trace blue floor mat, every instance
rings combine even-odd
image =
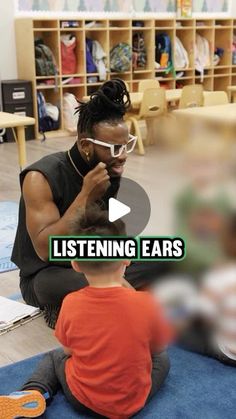
[[[139,419],[150,419],[154,418],[161,419],[232,419],[236,417],[236,368],[226,366],[212,359],[188,352],[178,348],[170,348],[171,370],[168,378],[164,386],[144,410],[136,416]],[[7,394],[19,388],[29,376],[42,356],[40,355],[0,369],[0,394]],[[86,418],[87,416],[77,414],[69,405],[60,391],[46,411],[45,419],[67,419]]]
[[[10,260],[11,254],[16,232],[18,215],[18,204],[14,202],[6,201],[2,201],[0,204],[0,273],[17,269],[17,268]]]

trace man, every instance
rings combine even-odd
[[[86,286],[87,282],[84,276],[73,271],[69,263],[53,263],[48,261],[48,239],[50,235],[66,235],[70,234],[72,222],[79,208],[84,207],[89,202],[101,201],[106,208],[110,196],[115,196],[119,188],[119,180],[122,174],[128,153],[134,149],[135,143],[135,137],[129,136],[127,127],[123,119],[124,114],[130,105],[130,99],[124,83],[117,79],[106,82],[91,98],[89,102],[80,104],[78,108],[79,117],[78,124],[78,140],[68,152],[59,152],[45,157],[25,169],[20,175],[22,194],[20,203],[18,228],[12,255],[12,260],[20,269],[20,286],[24,300],[29,304],[45,309],[45,318],[50,327],[54,327],[61,304],[65,295]],[[137,289],[156,278],[159,271],[166,270],[167,265],[152,263],[134,263],[127,269],[126,280]]]

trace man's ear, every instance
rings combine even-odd
[[[71,261],[72,268],[77,272],[81,272],[80,266],[79,265],[77,261]]]
[[[83,136],[80,140],[80,147],[83,152],[89,151],[89,142],[85,140],[87,139],[84,137]]]
[[[80,149],[84,155],[85,155],[87,160],[89,161],[93,155],[94,151],[93,144],[91,142],[87,141],[86,140],[86,136],[82,136],[80,140]]]

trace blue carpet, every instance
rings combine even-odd
[[[18,204],[14,202],[0,202],[0,273],[17,269],[17,268],[10,260],[13,245],[17,226],[18,210]]]
[[[171,348],[170,352],[171,364],[171,370],[168,378],[165,384],[159,393],[141,413],[135,417],[139,419],[152,419],[154,418],[165,419],[232,419],[236,417],[235,409],[236,405],[236,369],[226,366],[212,359],[188,352],[178,348]],[[42,355],[40,355],[26,360],[0,369],[0,394],[7,394],[19,388],[23,383],[35,367]],[[86,418],[86,416],[78,415],[70,406],[65,399],[61,392],[59,392],[47,410],[45,417],[48,419],[67,419]]]

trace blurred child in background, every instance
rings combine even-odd
[[[182,338],[182,343],[186,349],[198,352],[205,355],[213,357],[229,365],[236,366],[236,213],[228,218],[224,223],[221,233],[222,252],[224,256],[219,265],[214,267],[207,273],[203,277],[196,306],[195,319]]]
[[[153,286],[151,290],[156,297],[160,300],[172,322],[179,330],[179,341],[185,348],[205,354],[216,358],[223,362],[235,365],[236,355],[236,216],[230,216],[235,207],[235,187],[230,175],[230,147],[217,138],[209,137],[203,140],[193,139],[185,149],[185,172],[187,185],[179,196],[176,203],[176,234],[184,238],[186,243],[186,259],[173,264],[173,272]]]
[[[186,160],[185,165],[185,173],[187,185],[177,198],[176,202],[175,225],[175,233],[185,239],[187,248],[187,254],[185,259],[176,265],[177,270],[188,274],[197,280],[202,274],[202,273],[220,261],[222,257],[222,253],[220,245],[220,232],[224,221],[235,206],[234,197],[230,190],[227,173],[229,166],[228,150],[225,144],[219,139],[204,136],[204,139],[193,139],[186,148],[185,156]]]

